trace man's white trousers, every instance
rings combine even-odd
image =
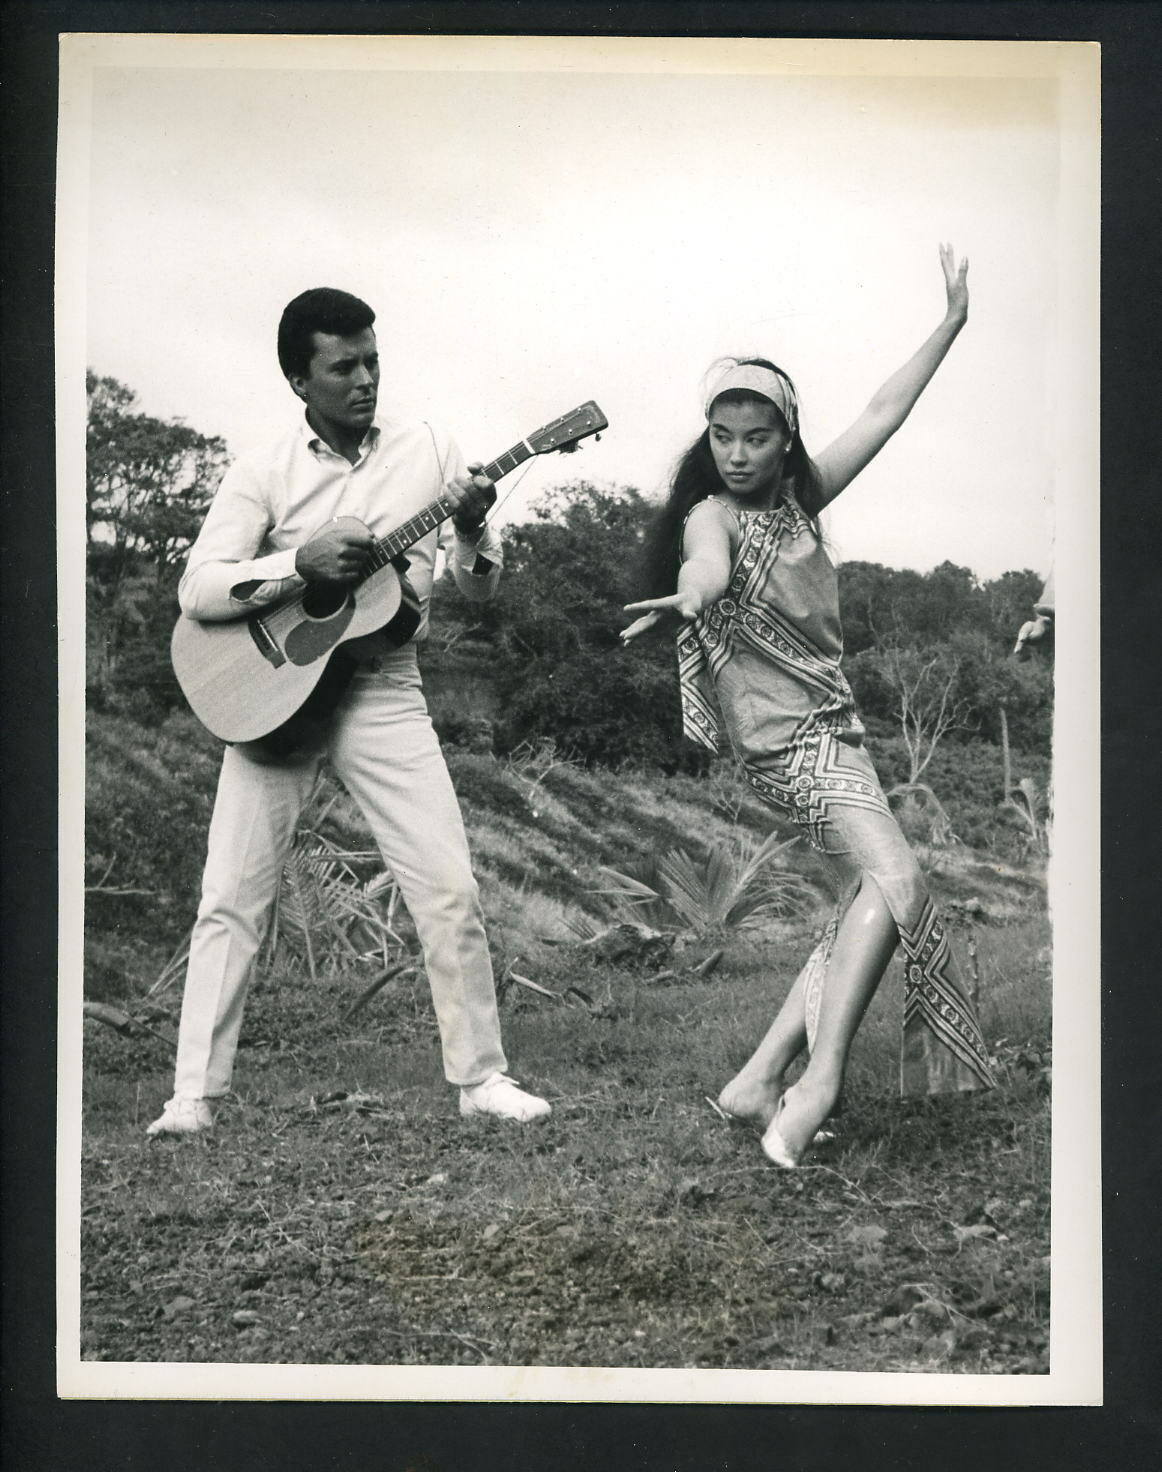
[[[328,753],[333,769],[363,811],[388,868],[397,881],[419,937],[441,1037],[445,1075],[453,1085],[469,1086],[505,1069],[492,971],[459,805],[427,711],[413,648],[396,652],[356,676],[337,711]],[[251,967],[266,928],[300,812],[315,783],[320,757],[262,765],[237,748],[226,749],[210,829],[201,903],[192,937],[178,1042],[175,1095],[192,1098],[219,1096],[229,1090]]]

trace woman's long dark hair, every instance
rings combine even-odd
[[[684,523],[693,506],[724,488],[713,457],[708,426],[677,463],[668,497],[647,530],[642,550],[641,571],[644,598],[664,597],[676,592]],[[814,520],[823,506],[819,473],[796,430],[784,458],[780,495],[789,484],[805,514]],[[747,389],[731,389],[716,397],[715,402],[738,403],[757,402],[773,407],[770,400]],[[788,375],[767,359],[754,357],[728,360],[739,365],[760,366],[780,375],[794,388]]]

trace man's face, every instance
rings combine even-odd
[[[324,428],[329,427],[361,436],[371,424],[375,413],[380,372],[376,339],[373,329],[369,327],[356,334],[344,336],[316,331],[312,335],[315,348],[307,375],[291,375],[289,380],[293,389],[307,405],[312,421]]]

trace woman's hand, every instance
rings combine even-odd
[[[967,285],[968,257],[963,258],[957,267],[954,249],[950,243],[942,243],[938,249],[946,287],[948,316],[962,322],[967,319],[969,298]]]
[[[821,506],[828,506],[868,464],[904,422],[966,322],[968,312],[967,257],[958,264],[951,244],[941,243],[938,251],[947,291],[947,309],[945,317],[912,357],[882,384],[858,419],[814,459],[821,481]]]
[[[623,645],[654,627],[672,614],[686,621],[693,621],[702,610],[702,601],[698,594],[690,590],[685,590],[663,598],[648,600],[625,605],[624,611],[632,613],[645,612],[621,633],[619,637]]]

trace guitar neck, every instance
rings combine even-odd
[[[446,497],[439,497],[395,530],[375,542],[370,555],[373,570],[386,566],[453,514],[455,507]],[[479,473],[494,483],[535,453],[526,442],[522,441],[482,468]]]

